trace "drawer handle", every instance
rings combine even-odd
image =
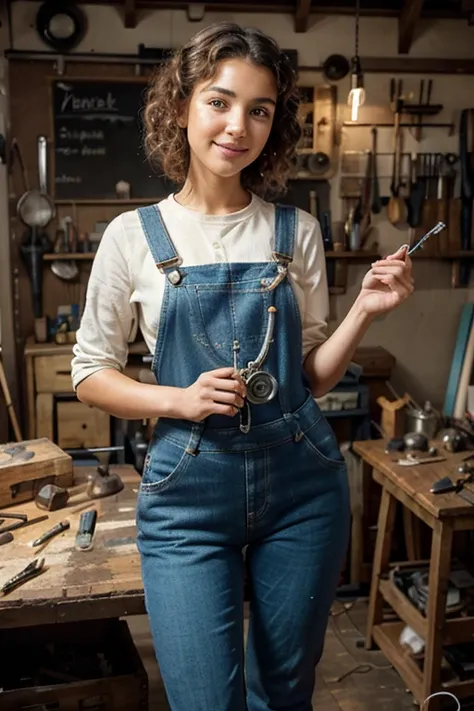
[[[67,376],[71,375],[71,369],[67,370],[58,370],[56,371],[56,375],[67,375]]]

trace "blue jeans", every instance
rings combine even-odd
[[[157,657],[172,711],[311,711],[316,666],[321,656],[327,622],[347,546],[349,523],[349,502],[346,469],[329,426],[323,418],[315,422],[302,417],[300,434],[294,437],[283,420],[277,422],[263,446],[258,445],[258,427],[248,448],[204,436],[196,448],[196,425],[159,425],[146,462],[137,508],[138,538],[147,607]],[[252,594],[247,651],[243,645],[243,550],[245,546]]]

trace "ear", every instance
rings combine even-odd
[[[187,128],[188,122],[188,107],[184,102],[180,108],[180,110],[177,121],[178,126],[183,129]]]

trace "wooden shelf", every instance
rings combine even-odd
[[[361,251],[338,251],[326,250],[325,253],[326,258],[334,259],[338,259],[361,260],[367,261],[380,258],[380,255],[376,252],[360,250]]]
[[[65,205],[99,206],[137,205],[148,205],[160,202],[163,198],[155,197],[157,198],[116,199],[58,199],[54,201],[56,205],[60,206]]]
[[[400,675],[418,702],[420,702],[422,695],[422,688],[423,682],[422,673],[416,662],[410,654],[402,650],[399,640],[401,633],[405,626],[405,622],[390,622],[375,626],[373,630],[373,634],[374,640],[384,654]]]
[[[419,260],[433,260],[440,261],[444,260],[449,261],[449,260],[468,259],[474,259],[474,250],[463,250],[447,253],[436,254],[430,253],[424,253],[422,249],[419,250],[409,257],[414,261]]]
[[[46,253],[42,256],[44,261],[55,261],[59,260],[66,261],[82,261],[93,260],[95,256],[96,252],[88,252],[86,253]]]
[[[385,601],[390,605],[400,618],[406,622],[421,638],[426,639],[428,631],[427,619],[395,585],[388,579],[380,579],[379,584],[380,591]],[[465,642],[467,638],[474,635],[474,617],[467,617],[448,617],[445,621],[443,635],[443,640],[445,644],[456,644]],[[449,615],[449,611],[445,614]]]
[[[373,632],[374,640],[384,654],[400,675],[416,699],[419,703],[423,701],[423,678],[421,669],[413,655],[401,647],[399,640],[401,633],[405,626],[405,622],[386,622],[375,626]],[[442,681],[440,685],[440,691],[447,691],[462,699],[474,695],[474,678],[460,680],[450,666],[442,668]],[[421,663],[423,657],[417,657]]]

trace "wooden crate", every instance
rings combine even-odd
[[[0,645],[9,651],[0,668],[0,708],[5,711],[148,711],[148,679],[140,657],[134,644],[126,621],[112,619],[67,623],[10,630],[0,632]],[[101,655],[102,663],[97,663],[97,654]]]
[[[66,487],[73,485],[73,462],[71,457],[47,438],[0,444],[0,508],[34,499],[38,491],[44,484],[51,483]],[[27,458],[29,453],[33,453],[32,458]]]

